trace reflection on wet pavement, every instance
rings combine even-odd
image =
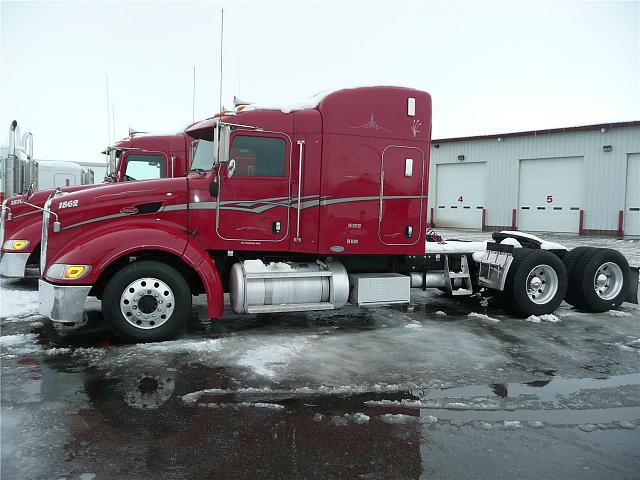
[[[437,292],[416,292],[411,306],[282,315],[236,316],[229,312],[219,321],[204,320],[204,301],[197,297],[188,331],[175,341],[144,345],[124,345],[109,333],[101,318],[97,300],[89,304],[90,323],[81,334],[59,337],[37,313],[37,287],[30,279],[3,283],[1,295],[19,295],[24,308],[0,319],[2,478],[65,479],[356,478],[367,479],[462,478],[636,478],[640,455],[640,308],[626,303],[616,314],[586,314],[563,304],[555,314],[557,321],[528,322],[511,317],[497,306],[476,297],[457,302]]]

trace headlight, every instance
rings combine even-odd
[[[89,265],[81,265],[59,264],[54,264],[47,270],[47,276],[51,278],[62,279],[78,279],[83,277],[90,272],[91,268]]]
[[[6,250],[19,251],[24,249],[31,243],[27,240],[8,240],[3,244],[3,249]]]

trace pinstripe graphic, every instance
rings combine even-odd
[[[42,211],[40,210],[33,210],[28,212],[16,215],[13,216],[13,219],[19,218],[25,216],[37,213],[42,213]]]
[[[220,210],[238,211],[259,214],[276,207],[297,208],[297,198],[275,197],[257,200],[243,201],[220,201]],[[301,209],[306,209],[314,207],[328,206],[346,203],[369,201],[380,201],[380,196],[344,197],[337,198],[327,197],[321,198],[317,195],[302,196]],[[138,216],[120,213],[97,217],[61,228],[64,230],[93,223],[116,218]],[[191,210],[218,210],[218,201],[209,201],[207,202],[190,202],[187,206]],[[155,213],[188,210],[185,203],[163,206]],[[396,195],[392,196],[384,196],[382,200],[399,200],[426,199],[428,196],[410,195],[405,196]]]

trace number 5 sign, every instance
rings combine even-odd
[[[547,203],[552,203],[553,201],[553,195],[547,195],[546,200]]]

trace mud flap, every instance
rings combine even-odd
[[[627,294],[625,301],[631,303],[640,304],[639,291],[639,287],[640,267],[634,267],[630,266],[628,277]]]

